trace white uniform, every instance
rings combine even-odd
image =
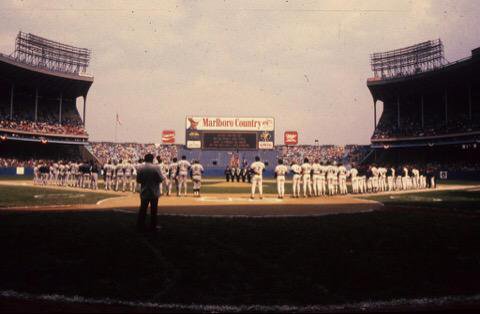
[[[330,165],[326,167],[326,175],[327,183],[328,195],[333,195],[334,193],[334,179],[335,173],[334,166],[332,165]]]
[[[186,160],[180,160],[178,163],[178,188],[177,195],[181,195],[182,190],[182,186],[184,190],[184,196],[188,195],[187,194],[187,186],[188,172],[191,166],[190,162]]]
[[[253,172],[252,180],[251,193],[251,197],[254,198],[256,187],[258,186],[259,193],[262,200],[263,196],[263,172],[265,168],[265,164],[260,161],[256,161],[252,163],[250,167]]]
[[[347,189],[347,181],[346,183],[347,177],[347,170],[343,165],[338,167],[338,175],[339,181],[338,185],[339,185],[340,194],[347,194],[348,190]]]
[[[112,180],[114,168],[112,167],[114,166],[109,163],[108,163],[104,165],[105,179],[105,190],[109,190],[112,189]]]
[[[390,175],[387,177],[388,191],[393,191],[395,188],[395,170],[392,166],[390,169]]]
[[[132,177],[133,167],[131,163],[129,162],[127,162],[124,167],[124,182],[123,186],[125,190],[125,186],[128,185],[127,190],[130,191],[132,187]]]
[[[178,178],[177,180],[178,172],[178,163],[176,162],[172,162],[169,166],[168,172],[169,171],[168,190],[168,195],[170,195],[172,191],[172,187],[174,184],[177,190],[177,196],[178,194]]]
[[[410,182],[409,171],[407,167],[404,167],[403,169],[402,186],[403,190],[406,190],[410,188]]]
[[[283,198],[285,193],[285,179],[287,172],[288,174],[288,169],[285,165],[281,164],[276,166],[275,170],[277,185],[277,190],[278,196],[279,198]]]
[[[354,194],[359,193],[359,181],[357,175],[358,177],[358,170],[355,168],[351,168],[349,172],[349,173],[351,180],[352,187],[352,191]]]
[[[414,189],[418,189],[420,186],[420,173],[418,169],[414,168],[413,170],[412,168],[413,181],[412,179],[413,187]]]
[[[168,189],[169,180],[168,175],[168,170],[169,168],[167,164],[163,163],[163,160],[162,162],[158,164],[159,169],[161,174],[163,178],[163,180],[160,184],[159,187],[160,191],[160,195],[163,195],[164,193],[164,186],[166,191],[165,193],[169,196]]]
[[[193,183],[193,191],[194,195],[199,196],[200,196],[200,192],[201,184],[202,174],[204,171],[204,169],[202,165],[198,163],[196,163],[191,166],[192,179]]]
[[[40,177],[39,166],[37,165],[35,165],[33,171],[34,173],[33,184],[39,184],[40,182]]]
[[[321,189],[320,191],[320,195],[326,195],[327,193],[326,181],[326,177],[328,169],[328,166],[324,165],[321,165],[320,167],[319,184]]]
[[[293,197],[299,197],[300,195],[301,178],[302,168],[297,164],[293,164],[291,167],[291,171],[293,172],[292,185]]]
[[[379,169],[374,166],[371,169],[372,176],[370,179],[371,184],[370,186],[370,190],[374,192],[377,192],[378,190],[378,181],[379,183],[378,177],[379,175],[378,170]]]
[[[387,169],[383,167],[379,167],[381,168],[378,168],[379,178],[379,190],[382,191],[382,192],[387,190],[387,180],[386,176],[387,172]]]
[[[309,163],[304,163],[301,165],[302,171],[303,191],[303,196],[307,198],[307,188],[308,190],[308,196],[312,196],[311,174],[312,167],[313,166]]]
[[[115,190],[118,192],[120,184],[122,187],[123,192],[125,187],[124,182],[124,164],[122,163],[123,164],[118,164],[115,169],[116,173],[116,186]]]
[[[320,196],[321,194],[320,180],[321,166],[319,163],[313,163],[311,167],[312,177],[311,175],[312,180],[313,194],[315,196]]]
[[[132,174],[132,183],[131,192],[136,192],[137,190],[137,180],[136,182],[137,174],[138,170],[141,165],[141,163],[137,162],[135,164],[134,162],[132,169],[133,167]],[[165,178],[164,179],[165,181]]]

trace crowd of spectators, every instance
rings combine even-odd
[[[0,168],[15,167],[28,167],[33,168],[38,161],[39,160],[33,159],[26,159],[6,158],[0,158]],[[43,160],[48,163],[52,163],[55,161],[53,160]]]
[[[164,160],[170,160],[178,156],[177,145],[146,144],[134,143],[123,143],[101,142],[91,142],[91,145],[93,153],[102,164],[106,163],[109,160],[124,160],[136,161],[148,153],[152,153],[156,156],[160,156]]]
[[[346,145],[345,148],[345,158],[349,164],[357,164],[363,161],[366,156],[370,151],[371,149],[369,145]]]
[[[385,112],[382,116],[376,128],[372,137],[374,139],[383,139],[401,137],[420,137],[459,133],[466,133],[480,130],[480,123],[478,122],[480,117],[473,116],[471,120],[467,114],[461,114],[453,115],[449,118],[448,123],[445,123],[445,117],[439,114],[433,115],[428,115],[424,117],[424,124],[422,128],[421,119],[419,116],[402,116],[400,122],[400,126],[399,128],[396,116],[392,113]]]
[[[286,164],[291,164],[294,160],[298,163],[303,163],[303,158],[308,158],[312,160],[318,159],[320,161],[328,161],[332,162],[335,161],[339,162],[341,160],[345,157],[345,146],[327,145],[299,145],[295,146],[279,146],[277,149],[278,153],[278,157],[283,159]]]
[[[50,134],[73,135],[83,136],[88,135],[78,114],[72,111],[65,111],[62,116],[62,120],[59,124],[59,118],[53,114],[49,113],[39,114],[36,122],[31,112],[16,112],[11,118],[5,109],[0,107],[0,128],[10,130],[28,132],[38,134]]]

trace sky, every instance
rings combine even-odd
[[[480,8],[477,0],[467,1],[422,0],[318,1],[244,1],[123,1],[119,0],[103,1],[18,1],[0,0],[0,52],[11,54],[18,31],[30,32],[43,37],[92,50],[92,59],[88,72],[96,77],[88,95],[86,127],[91,140],[115,140],[115,114],[119,115],[122,125],[117,128],[117,140],[123,142],[160,143],[163,129],[175,129],[178,143],[184,143],[186,115],[221,116],[274,117],[276,124],[276,144],[282,144],[284,130],[298,130],[300,144],[313,144],[316,138],[322,144],[367,144],[373,131],[373,101],[366,85],[367,78],[372,76],[369,61],[370,53],[394,49],[441,37],[444,44],[446,60],[452,61],[470,56],[471,50],[479,46]]]

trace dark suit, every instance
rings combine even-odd
[[[150,203],[151,217],[151,228],[155,229],[157,225],[157,221],[158,201],[160,194],[159,184],[163,181],[163,178],[159,167],[151,163],[145,163],[144,165],[140,166],[137,172],[137,182],[141,185],[140,192],[140,196],[141,202],[137,222],[137,228],[141,230],[145,229],[146,211]]]

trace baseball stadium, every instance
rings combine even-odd
[[[159,126],[157,143],[91,140],[86,124],[93,103],[87,101],[90,89],[96,89],[94,75],[88,72],[93,51],[19,30],[13,52],[0,52],[0,241],[2,248],[0,267],[0,312],[360,312],[453,310],[458,311],[480,308],[480,163],[480,48],[471,47],[471,56],[451,62],[445,58],[443,41],[436,39],[383,52],[373,52],[363,59],[373,70],[362,84],[373,100],[361,110],[372,111],[374,130],[368,145],[301,144],[301,122],[298,130],[285,131],[274,116],[252,116],[184,113],[185,119],[176,121],[177,129]],[[149,163],[159,173],[158,227],[144,231],[138,231],[139,204],[146,184],[141,173]],[[181,128],[186,138],[176,136]]]

